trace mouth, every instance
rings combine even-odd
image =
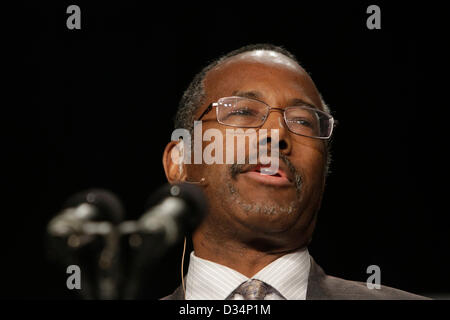
[[[293,186],[292,180],[283,168],[279,168],[275,171],[271,173],[270,165],[263,165],[259,164],[249,168],[240,174],[258,183],[266,185],[281,187]]]

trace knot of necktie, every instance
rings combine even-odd
[[[256,279],[252,279],[243,283],[230,294],[225,300],[287,300],[278,291],[271,286],[264,282]]]

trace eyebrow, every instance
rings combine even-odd
[[[232,92],[232,96],[238,96],[240,97],[253,99],[262,101],[263,103],[263,94],[258,91],[241,91],[237,90]]]
[[[257,100],[267,104],[264,100],[263,98],[263,94],[260,92],[255,90],[249,91],[241,91],[237,90],[232,92],[232,96],[236,96],[246,98]],[[314,105],[303,100],[303,99],[298,98],[294,98],[290,100],[289,101],[286,106],[296,106],[303,105],[314,108],[319,109]]]

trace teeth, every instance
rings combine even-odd
[[[265,167],[260,169],[260,173],[266,175],[273,175],[277,174],[277,171],[274,170],[270,168]]]

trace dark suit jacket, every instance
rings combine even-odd
[[[368,289],[366,283],[346,280],[327,275],[318,264],[317,265],[311,256],[311,265],[308,283],[306,299],[309,300],[401,300],[424,299],[430,299],[425,297],[381,285],[381,289]],[[163,300],[184,300],[183,288],[180,285],[172,294],[161,299]]]

